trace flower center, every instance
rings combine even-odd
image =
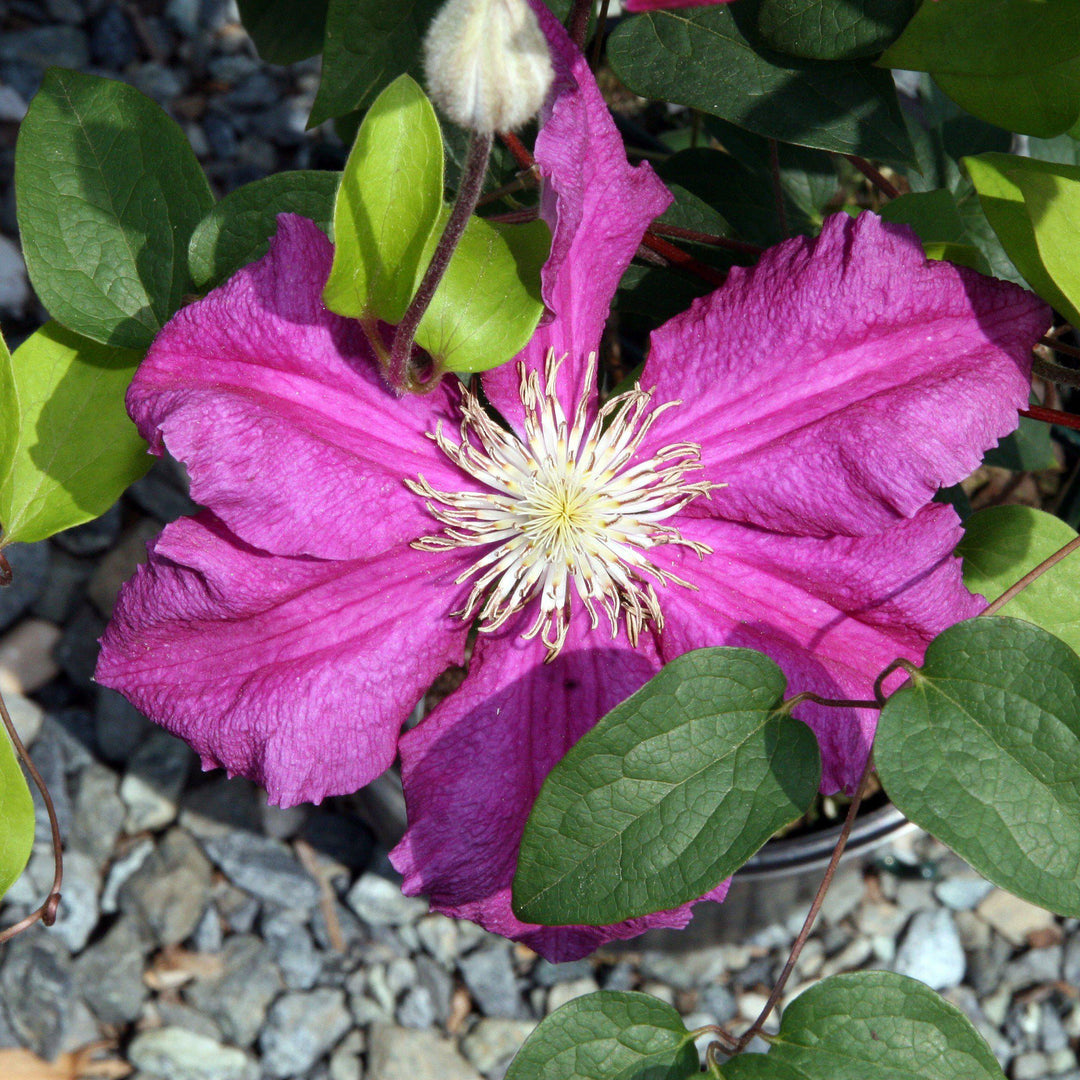
[[[645,552],[660,544],[678,544],[704,557],[712,549],[684,538],[676,528],[662,523],[716,484],[687,481],[686,474],[702,469],[698,444],[678,443],[662,448],[650,460],[634,463],[632,459],[656,418],[681,402],[670,401],[650,410],[651,393],[635,389],[609,399],[588,422],[594,363],[591,357],[586,384],[569,422],[555,391],[560,361],[549,351],[544,367],[544,381],[519,363],[520,397],[525,413],[525,440],[495,423],[469,389],[463,390],[460,442],[452,442],[439,426],[430,436],[451,461],[490,490],[483,492],[435,491],[422,476],[406,485],[427,500],[428,511],[446,527],[442,533],[415,541],[413,547],[434,552],[464,547],[486,548],[456,583],[475,578],[463,610],[453,613],[469,620],[479,616],[481,632],[494,631],[538,596],[538,616],[524,637],[540,636],[552,660],[565,643],[572,605],[571,584],[595,628],[599,625],[598,607],[607,615],[614,639],[622,619],[632,645],[647,624],[662,627],[663,617],[653,582],[694,586],[649,561]]]

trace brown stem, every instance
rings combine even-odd
[[[603,43],[609,4],[609,0],[601,0],[594,40],[594,44],[591,59],[591,68],[595,71],[599,64]]]
[[[788,237],[788,225],[784,193],[781,178],[778,151],[778,142],[774,139],[769,139],[770,169],[775,207],[782,237]]]
[[[812,904],[782,972],[758,1017],[747,1031],[742,1034],[736,1045],[735,1052],[742,1052],[753,1038],[761,1029],[783,994],[784,989],[811,931],[828,889],[834,877],[867,787],[872,769],[872,757],[869,757],[848,810],[842,830]]]
[[[890,199],[898,198],[901,193],[880,171],[864,158],[854,155],[846,154],[845,157],[883,194]]]
[[[537,179],[533,169],[520,174],[506,184],[486,194],[478,200],[477,206],[484,206],[501,199],[505,196],[529,187],[534,187]]]
[[[1012,599],[1055,565],[1080,547],[1080,535],[1044,560],[1021,578],[994,601],[988,605],[981,615],[993,615]]]
[[[40,920],[47,926],[54,924],[60,899],[63,876],[63,859],[59,826],[52,798],[40,773],[29,756],[16,730],[3,698],[0,693],[0,717],[19,758],[42,795],[49,818],[54,855],[54,877],[51,891],[42,905],[33,913],[0,933],[0,945],[6,942]]]
[[[784,702],[785,707],[789,710],[802,701],[810,701],[825,706],[837,708],[864,708],[879,709],[882,705],[876,700],[872,701],[843,699],[828,699],[811,692],[801,692]]]
[[[733,1051],[737,1042],[736,1038],[729,1033],[723,1028],[717,1025],[705,1025],[689,1033],[694,1039],[707,1034],[711,1035],[729,1051]]]
[[[492,148],[493,137],[491,133],[472,132],[460,185],[446,226],[418,288],[394,334],[389,360],[388,381],[398,394],[418,388],[410,370],[412,347],[417,328],[430,303],[477,205]]]
[[[534,207],[499,214],[495,214],[487,216],[486,220],[490,222],[507,223],[525,223],[536,220],[539,215],[538,208]]]
[[[749,243],[714,234],[705,233],[663,223],[657,221],[650,225],[648,231],[653,234],[672,237],[710,245],[744,254],[756,256],[765,251],[763,247]]]
[[[535,161],[531,153],[514,133],[510,132],[500,133],[502,142],[510,152],[521,170],[535,168]]]
[[[1039,343],[1065,355],[1080,359],[1080,348],[1062,344],[1055,338],[1045,336],[1040,339]]]
[[[876,678],[874,686],[874,694],[880,708],[885,706],[886,700],[883,690],[884,683],[891,674],[898,670],[903,669],[913,676],[918,670],[915,665],[903,658],[898,658],[889,664]]]
[[[592,6],[592,0],[575,0],[568,21],[568,33],[575,46],[583,51],[587,32],[589,18]]]
[[[1021,416],[1065,427],[1076,430],[1080,430],[1080,416],[1036,405],[1031,405],[1026,409],[1020,410]]]
[[[4,553],[0,549],[0,587],[7,586],[11,584],[13,580],[13,571]]]
[[[1080,387],[1080,369],[1067,367],[1034,355],[1032,370],[1035,375],[1050,382],[1065,386]]]

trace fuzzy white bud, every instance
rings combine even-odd
[[[530,120],[543,104],[555,76],[548,45],[533,11],[524,0],[447,0],[430,25],[425,41],[425,72],[429,94],[443,113],[460,126],[481,133],[513,130]]]

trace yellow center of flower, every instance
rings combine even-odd
[[[684,538],[664,521],[716,485],[686,480],[687,474],[701,469],[699,444],[681,443],[666,446],[646,461],[632,462],[655,418],[681,402],[671,401],[650,410],[651,393],[635,389],[612,398],[588,421],[594,362],[570,422],[555,392],[561,361],[548,352],[543,378],[519,364],[519,392],[525,415],[525,440],[495,423],[469,389],[463,390],[460,440],[455,443],[443,433],[441,422],[430,436],[449,459],[489,491],[438,492],[421,476],[406,485],[427,500],[428,510],[446,527],[442,533],[415,541],[413,547],[432,552],[467,547],[486,548],[457,582],[476,578],[462,611],[453,613],[469,620],[479,616],[481,632],[494,631],[538,596],[538,615],[524,638],[540,635],[551,661],[565,643],[571,610],[571,583],[595,629],[599,624],[598,607],[607,615],[614,639],[622,620],[632,645],[648,623],[660,628],[664,621],[653,582],[694,586],[653,564],[644,553],[660,544],[679,544],[704,557],[712,549]]]

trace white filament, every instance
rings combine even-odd
[[[481,631],[494,631],[538,596],[538,616],[524,637],[540,635],[551,661],[565,643],[570,617],[572,584],[595,629],[599,624],[598,606],[607,615],[614,639],[624,619],[628,638],[634,645],[646,624],[662,627],[663,616],[653,582],[694,586],[651,563],[644,553],[659,544],[679,544],[704,557],[712,549],[684,539],[677,529],[662,523],[716,484],[686,481],[686,474],[701,469],[699,445],[690,443],[669,444],[645,462],[631,461],[657,416],[680,403],[674,400],[648,411],[652,393],[635,389],[611,398],[588,423],[594,363],[589,362],[587,380],[570,423],[555,393],[560,361],[548,352],[542,386],[539,375],[519,364],[520,396],[525,412],[525,440],[495,424],[472,393],[464,389],[459,443],[444,435],[441,422],[431,437],[450,461],[491,490],[482,493],[437,491],[421,476],[406,485],[427,500],[428,511],[447,528],[412,545],[429,552],[466,547],[487,548],[457,582],[476,577],[463,610],[453,613],[470,620],[479,615]]]

